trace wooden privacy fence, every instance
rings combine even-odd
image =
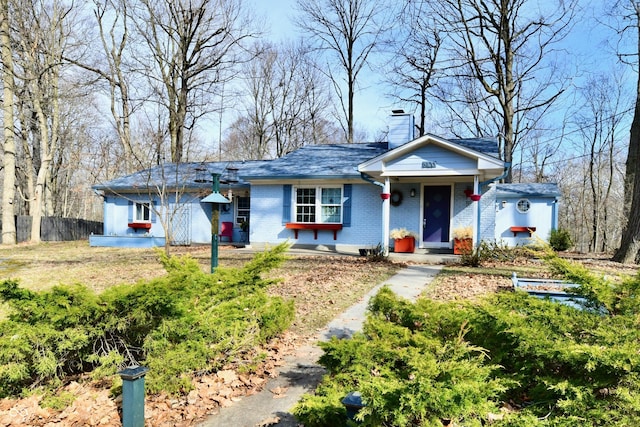
[[[91,234],[103,234],[103,223],[101,222],[72,218],[50,217],[42,217],[40,237],[42,241],[70,241],[88,239]],[[15,216],[16,225],[17,241],[18,243],[30,240],[32,221],[32,217],[28,216]]]

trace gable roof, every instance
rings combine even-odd
[[[449,140],[430,134],[426,134],[420,137],[385,152],[358,165],[358,170],[375,178],[386,176],[434,176],[457,175],[478,175],[483,179],[495,177],[503,172],[505,163],[497,157],[497,140],[473,138]],[[398,160],[417,153],[426,147],[437,147],[461,159],[467,159],[463,168],[449,166],[445,167],[425,168],[420,166],[419,156],[411,160],[411,164],[401,170],[394,170],[388,166]]]
[[[541,197],[560,197],[561,195],[558,185],[555,183],[508,183],[506,184],[496,184],[496,195],[509,197],[527,197],[525,196],[534,197],[536,196]]]

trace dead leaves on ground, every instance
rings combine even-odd
[[[145,400],[145,424],[156,427],[183,427],[195,425],[207,416],[218,412],[220,408],[229,406],[245,396],[257,393],[266,385],[268,378],[277,376],[278,367],[284,365],[283,358],[292,352],[297,338],[287,334],[282,338],[273,340],[265,350],[268,354],[265,361],[253,373],[242,373],[230,366],[213,374],[201,376],[194,379],[194,389],[179,397],[163,395],[147,396]],[[112,398],[103,383],[98,383],[87,381],[83,383],[73,381],[61,390],[75,395],[75,401],[63,411],[57,411],[40,407],[42,397],[34,395],[23,399],[0,399],[0,425],[8,427],[75,427],[88,426],[121,427],[121,404],[122,397]],[[286,395],[287,388],[277,387],[271,391],[276,399]]]

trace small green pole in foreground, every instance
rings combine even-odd
[[[141,366],[133,366],[118,372],[123,381],[122,422],[122,427],[144,427],[144,411],[145,389],[145,376],[149,369]]]
[[[214,273],[215,269],[218,265],[218,257],[219,235],[219,204],[213,202],[212,207],[212,218],[211,231],[212,235],[211,248],[211,253],[210,272]]]
[[[202,202],[207,203],[212,203],[211,230],[211,273],[213,273],[218,265],[218,253],[219,231],[219,205],[223,203],[231,203],[228,199],[221,195],[219,191],[220,181],[219,182],[220,174],[216,173],[212,173],[212,194],[202,199]]]
[[[214,273],[215,269],[218,265],[218,255],[219,233],[219,203],[215,202],[212,205],[212,222],[211,227],[212,233],[211,256],[211,261],[210,272]],[[220,175],[216,173],[212,173],[212,194],[219,194],[219,179]]]

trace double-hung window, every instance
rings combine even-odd
[[[149,203],[144,203],[136,202],[134,205],[133,218],[134,222],[138,223],[151,222],[151,218],[150,205]]]
[[[342,223],[342,187],[328,187],[318,186],[316,187],[299,187],[295,189],[295,221],[299,223]]]
[[[240,197],[240,196],[236,198],[236,225],[240,226],[244,223],[248,223],[250,218],[250,197]]]

